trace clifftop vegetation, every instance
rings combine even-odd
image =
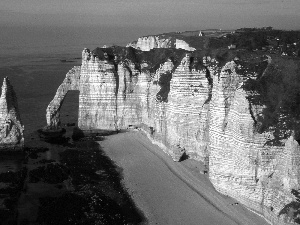
[[[266,144],[277,145],[283,145],[282,141],[290,136],[293,131],[295,132],[295,139],[300,141],[300,72],[300,60],[284,60],[279,58],[275,58],[265,72],[264,71],[265,65],[256,63],[244,63],[242,71],[238,71],[242,74],[246,74],[243,70],[249,70],[256,71],[258,75],[257,78],[249,78],[244,84],[244,89],[254,94],[247,96],[251,104],[264,106],[262,113],[258,118],[257,124],[258,132],[266,132],[270,131],[274,137],[269,140]]]
[[[147,70],[151,72],[155,72],[159,68],[160,64],[170,59],[172,60],[173,64],[178,66],[185,53],[187,52],[186,50],[178,49],[163,48],[157,49],[153,49],[147,52],[135,49],[130,47],[113,46],[109,48],[97,48],[93,50],[93,54],[99,57],[100,61],[105,59],[117,64],[122,61],[124,62],[129,61],[135,64],[137,70],[141,71],[141,64],[145,62],[148,64]]]
[[[295,131],[296,139],[300,141],[300,61],[297,59],[300,52],[300,31],[288,31],[274,30],[271,28],[244,28],[231,32],[223,32],[212,31],[204,36],[198,36],[198,32],[177,33],[179,32],[160,35],[164,38],[168,36],[184,40],[192,47],[197,47],[196,51],[190,52],[185,50],[172,48],[159,48],[148,51],[142,51],[129,47],[114,46],[107,48],[97,48],[92,52],[102,60],[108,60],[115,64],[131,61],[135,66],[137,70],[141,71],[141,64],[145,62],[149,65],[145,69],[153,73],[158,69],[160,65],[169,59],[171,59],[176,69],[179,64],[187,52],[191,54],[190,69],[206,69],[201,58],[209,56],[218,60],[220,68],[227,62],[233,60],[237,57],[243,68],[238,72],[244,76],[248,76],[247,70],[257,74],[255,78],[250,76],[244,84],[244,89],[250,93],[248,99],[251,104],[264,106],[262,113],[256,120],[258,132],[263,132],[270,131],[274,137],[266,144],[278,145],[282,145],[282,141],[291,135],[291,131]],[[163,88],[159,94],[162,98],[162,101],[167,101],[168,86],[172,77],[172,73],[168,74],[158,81]],[[264,55],[275,53],[272,57],[273,61],[266,71],[268,63]],[[280,57],[285,54],[293,57],[284,58]],[[228,45],[234,45],[235,49],[229,49]],[[256,56],[257,61],[253,60]]]
[[[176,32],[164,34],[164,37],[168,36],[184,40],[186,42],[191,46],[199,50],[210,50],[224,48],[228,48],[228,46],[233,45],[235,50],[239,50],[243,49],[249,51],[259,51],[257,50],[267,51],[272,54],[282,54],[286,56],[300,57],[300,31],[291,31],[275,30],[270,27],[264,28],[245,28],[239,29],[235,31],[229,31],[213,30],[203,31],[204,36],[199,36],[199,31],[195,32]]]

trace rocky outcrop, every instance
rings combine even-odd
[[[162,58],[159,66],[148,67],[151,63],[146,57],[137,58],[142,52],[130,52],[131,56],[126,58],[121,56],[129,49],[118,50],[119,54],[110,54],[117,49],[105,49],[101,56],[84,49],[82,66],[69,72],[47,109],[47,123],[49,127],[59,127],[59,111],[65,95],[69,90],[79,90],[79,110],[78,127],[83,130],[99,130],[103,129],[114,130],[122,129],[137,125],[147,132],[148,136],[176,161],[180,160],[183,155],[204,162],[209,172],[209,178],[216,189],[222,193],[235,198],[248,207],[260,213],[274,224],[286,224],[297,221],[297,217],[300,203],[296,194],[299,189],[299,170],[300,148],[294,130],[288,131],[281,141],[282,145],[268,144],[275,134],[272,129],[259,131],[260,120],[263,116],[265,105],[249,100],[260,94],[256,91],[245,88],[245,84],[251,80],[260,79],[268,75],[267,71],[273,62],[269,57],[262,58],[259,65],[243,70],[244,62],[236,57],[221,62],[217,57],[186,52],[178,62],[172,57]]]
[[[2,91],[0,101],[0,151],[19,150],[23,148],[24,144],[24,127],[22,124],[20,116],[18,107],[17,98],[12,86],[7,77],[3,79]]]
[[[195,48],[191,47],[188,43],[183,40],[175,38],[176,37],[167,36],[161,35],[163,36],[147,36],[138,38],[138,40],[130,43],[125,47],[132,47],[136,49],[138,49],[142,51],[150,51],[151,49],[158,48],[171,48],[182,49],[190,51],[192,51],[196,50]]]

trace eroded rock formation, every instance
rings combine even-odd
[[[2,91],[0,101],[0,151],[20,150],[24,145],[24,127],[22,124],[20,116],[18,107],[17,98],[12,86],[7,77],[3,79]]]
[[[190,157],[204,162],[209,172],[209,177],[216,189],[222,193],[233,197],[250,208],[260,213],[275,224],[288,224],[288,222],[297,222],[300,202],[298,197],[299,181],[300,148],[297,139],[297,130],[292,127],[285,127],[285,131],[279,134],[270,122],[261,119],[266,117],[265,112],[271,108],[266,101],[261,100],[264,88],[257,90],[248,84],[266,79],[277,71],[270,57],[253,57],[246,60],[233,56],[225,60],[215,55],[204,55],[198,52],[179,51],[172,55],[165,50],[159,53],[159,64],[155,63],[156,57],[155,51],[151,50],[147,53],[129,48],[99,49],[93,52],[84,49],[82,65],[69,72],[47,109],[47,125],[56,128],[59,124],[59,111],[65,95],[68,90],[79,90],[79,115],[78,122],[79,128],[83,130],[104,129],[122,129],[132,125],[139,126],[148,133],[150,138],[177,161],[185,154]],[[280,114],[276,117],[280,123],[291,114]],[[280,137],[279,142],[269,142]],[[267,72],[272,67],[275,71]]]
[[[59,113],[64,99],[68,91],[73,90],[79,90],[80,72],[80,67],[73,67],[66,75],[66,77],[63,82],[59,87],[56,93],[54,98],[50,103],[47,108],[47,115],[46,113],[47,124],[49,128],[57,129],[60,125],[60,115]]]

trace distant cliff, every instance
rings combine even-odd
[[[158,36],[147,36],[138,38],[138,40],[130,43],[125,47],[131,47],[144,51],[150,51],[151,49],[158,48],[172,48],[188,50],[188,51],[192,51],[196,50],[196,48],[189,46],[189,44],[183,40],[179,39],[178,38],[166,35],[162,35]]]
[[[184,155],[205,163],[211,181],[215,188],[222,193],[233,197],[250,208],[264,215],[264,217],[276,224],[300,223],[298,217],[300,213],[299,186],[300,172],[300,155],[298,121],[298,105],[297,72],[300,66],[292,60],[268,56],[256,53],[222,50],[216,52],[190,51],[179,49],[150,49],[150,44],[145,52],[129,47],[96,48],[93,52],[86,49],[82,52],[82,67],[74,67],[67,75],[47,109],[47,125],[56,129],[60,125],[59,111],[65,95],[70,90],[80,90],[78,127],[83,130],[120,129],[137,126],[146,131],[150,138],[177,161]],[[288,87],[289,82],[295,83],[292,89]],[[285,98],[290,99],[290,105],[285,103]]]
[[[20,116],[18,107],[17,98],[12,86],[7,77],[3,79],[2,91],[0,101],[0,151],[20,150],[24,144],[24,127],[22,124]]]

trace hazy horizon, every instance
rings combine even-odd
[[[185,1],[173,0],[154,0],[150,1],[146,0],[85,0],[84,2],[77,0],[53,0],[49,1],[37,0],[2,0],[0,3],[0,26],[31,26],[35,27],[39,26],[46,27],[96,27],[122,27],[130,29],[137,28],[148,28],[149,32],[164,29],[168,31],[173,30],[192,30],[212,28],[221,29],[234,29],[244,27],[258,27],[271,26],[280,29],[300,29],[300,13],[299,15],[300,5],[299,0],[189,0]]]
[[[48,46],[47,51],[56,51],[60,46],[65,50],[74,46],[74,52],[78,52],[84,47],[93,48],[98,46],[115,44],[123,45],[136,39],[141,36],[176,31],[215,29],[235,29],[245,27],[260,27],[271,26],[277,29],[300,30],[300,5],[299,0],[195,0],[180,1],[176,0],[167,0],[163,1],[155,0],[150,1],[144,0],[129,0],[125,1],[115,0],[87,0],[83,2],[78,0],[53,0],[49,1],[37,0],[1,0],[0,5],[0,46],[4,55],[6,50],[18,51],[22,47],[24,51],[38,52],[42,51],[43,46]]]

